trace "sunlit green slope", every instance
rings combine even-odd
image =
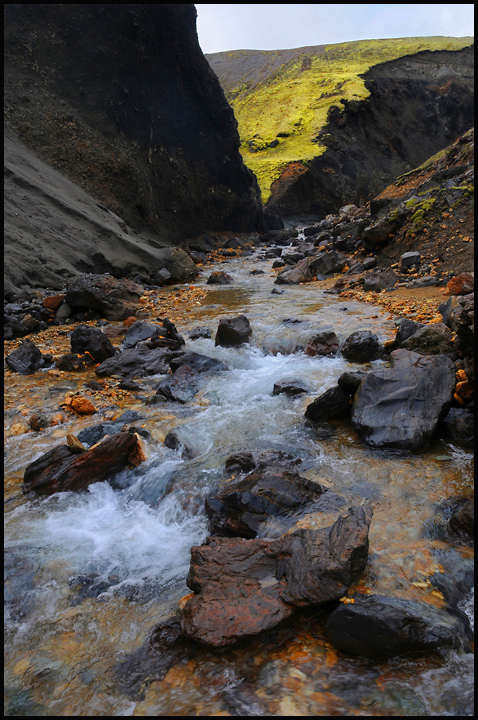
[[[302,47],[294,50],[262,51],[241,50],[207,55],[207,59],[218,76],[228,99],[234,110],[238,123],[241,142],[241,153],[246,164],[257,176],[264,203],[268,200],[272,183],[291,162],[297,164],[299,172],[307,167],[308,161],[322,154],[327,148],[318,142],[317,135],[326,122],[329,109],[343,98],[350,100],[361,100],[367,98],[369,94],[360,75],[374,65],[426,50],[458,50],[472,44],[473,38],[431,37],[359,41],[321,46]]]

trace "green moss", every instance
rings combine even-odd
[[[271,185],[290,163],[308,163],[315,157],[322,155],[327,150],[326,139],[320,139],[320,132],[326,123],[331,106],[343,111],[342,100],[361,101],[370,96],[361,75],[376,64],[425,50],[457,50],[471,44],[472,38],[429,37],[379,40],[368,40],[299,49],[293,59],[281,65],[273,64],[270,73],[265,72],[259,79],[250,76],[225,92],[235,112],[241,140],[240,150],[246,164],[257,176],[264,203],[269,199]],[[281,51],[260,54],[274,63]],[[245,55],[239,51],[228,54],[240,61]],[[281,141],[272,149],[269,144],[279,137]],[[416,172],[415,170],[400,177],[405,178]]]
[[[420,202],[420,206],[411,217],[411,221],[413,224],[415,230],[423,225],[427,214],[436,202],[436,198],[431,198],[421,203]]]
[[[400,218],[398,208],[391,213],[387,216],[387,219],[391,222],[398,222]]]

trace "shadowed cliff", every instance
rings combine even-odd
[[[140,5],[14,4],[5,6],[5,123],[30,149],[138,231],[148,231],[164,241],[178,243],[208,230],[246,232],[263,228],[263,212],[255,176],[242,164],[236,120],[216,77],[201,52],[196,35],[196,12],[193,5]]]

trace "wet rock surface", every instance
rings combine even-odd
[[[70,338],[72,351],[74,353],[88,353],[94,361],[101,363],[108,358],[113,356],[116,352],[108,337],[105,336],[99,328],[93,328],[83,325],[78,325],[73,331]]]
[[[396,598],[377,596],[354,596],[352,604],[340,604],[330,615],[325,626],[326,632],[336,647],[343,652],[379,660],[402,655],[428,652],[446,647],[460,647],[466,643],[466,630],[462,621],[448,613],[424,603]]]
[[[216,494],[207,498],[205,507],[213,531],[219,534],[253,538],[261,531],[269,534],[274,531],[274,519],[277,518],[281,533],[288,524],[292,524],[293,519],[287,521],[288,516],[297,517],[299,511],[303,513],[311,509],[312,502],[318,508],[317,502],[326,490],[318,483],[311,482],[297,474],[284,469],[277,463],[254,470],[241,480],[229,483]],[[252,460],[237,458],[234,465],[248,468]],[[230,460],[228,467],[234,467]]]
[[[245,314],[234,318],[225,318],[220,320],[215,339],[215,345],[230,346],[238,346],[248,342],[252,334],[252,329],[249,321]]]
[[[192,548],[191,565],[187,582],[196,595],[185,604],[180,620],[182,632],[192,639],[218,647],[226,646],[242,638],[257,634],[282,622],[292,615],[295,606],[319,605],[340,597],[351,583],[363,570],[367,561],[368,547],[368,529],[371,518],[371,509],[352,508],[342,514],[332,527],[320,530],[300,530],[277,540],[230,538],[209,538],[205,545]]]
[[[24,340],[18,348],[6,356],[5,360],[7,365],[13,370],[23,375],[27,375],[32,374],[38,371],[42,364],[42,353],[31,340]]]
[[[144,459],[143,453],[137,436],[126,432],[121,432],[105,439],[102,443],[79,455],[74,452],[66,445],[61,445],[54,448],[29,465],[25,470],[22,489],[24,493],[34,492],[39,495],[50,495],[56,492],[82,490],[88,487],[91,483],[100,482],[112,476],[129,465],[136,465]]]
[[[439,421],[451,406],[455,385],[455,368],[453,363],[446,355],[424,356],[404,350],[392,351],[390,369],[370,372],[360,385],[353,402],[351,420],[361,438],[368,444],[374,447],[393,447],[413,450],[421,447],[429,441],[436,428]]]

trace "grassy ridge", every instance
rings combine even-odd
[[[235,51],[210,55],[208,59],[219,78],[237,119],[241,141],[241,153],[247,166],[257,175],[264,203],[270,197],[270,186],[290,163],[295,163],[297,167],[305,169],[309,161],[325,152],[326,147],[318,142],[317,135],[326,123],[330,107],[338,104],[341,99],[360,100],[367,98],[369,94],[360,75],[374,65],[425,50],[458,50],[472,44],[473,38],[425,37],[358,41],[332,45],[304,47],[293,51]]]

